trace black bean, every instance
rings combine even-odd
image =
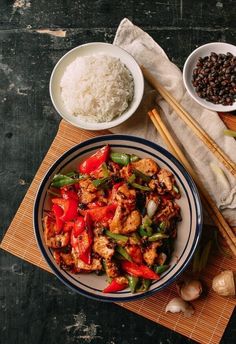
[[[218,104],[228,105],[233,104],[234,100],[236,97],[236,57],[230,53],[224,54],[217,54],[213,51],[209,56],[199,57],[196,66],[193,71],[193,76],[192,83],[199,97],[206,99],[208,101]]]

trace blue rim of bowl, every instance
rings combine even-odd
[[[102,42],[89,42],[91,43],[86,43],[78,46],[70,50],[61,57],[56,64],[53,69],[50,77],[49,84],[49,91],[50,97],[54,107],[57,112],[64,120],[68,122],[72,125],[79,128],[96,131],[97,130],[110,129],[121,124],[125,121],[129,119],[135,112],[139,106],[143,97],[144,91],[144,77],[141,69],[138,63],[134,57],[131,54],[121,47],[110,43]],[[74,51],[81,48],[88,46],[99,45],[97,44],[102,45],[111,46],[115,46],[116,48],[121,50],[127,54],[132,59],[133,59],[137,66],[139,70],[139,72],[142,82],[142,96],[139,103],[137,104],[132,113],[129,117],[118,123],[112,125],[113,121],[107,122],[102,122],[103,124],[108,123],[112,124],[110,125],[104,126],[104,128],[95,129],[88,126],[78,125],[77,125],[61,114],[53,96],[52,85],[53,79],[57,69],[61,62],[70,54]],[[120,117],[124,114],[122,114],[118,117]]]
[[[60,156],[50,168],[45,175],[38,189],[34,205],[33,218],[34,232],[38,246],[43,256],[47,263],[59,280],[71,289],[76,292],[91,299],[106,302],[124,302],[137,300],[151,295],[163,289],[175,281],[186,268],[190,262],[198,244],[201,236],[203,220],[202,211],[202,207],[199,194],[196,186],[192,178],[179,161],[169,152],[162,147],[143,138],[129,135],[111,134],[113,135],[105,135],[87,140],[73,147]],[[173,162],[184,176],[191,191],[193,196],[196,209],[196,229],[192,247],[184,263],[174,275],[162,285],[146,292],[120,298],[116,298],[105,296],[97,296],[91,293],[81,289],[66,279],[61,273],[59,269],[50,259],[44,246],[44,242],[41,240],[40,231],[38,224],[38,216],[40,199],[45,185],[55,169],[64,159],[74,152],[83,148],[90,144],[98,143],[102,141],[115,141],[115,140],[136,142],[151,148],[164,155]]]
[[[188,93],[198,104],[207,109],[212,111],[227,112],[233,111],[236,110],[236,100],[233,105],[229,106],[228,105],[226,110],[224,107],[218,110],[212,107],[215,106],[220,105],[222,104],[215,104],[207,101],[201,98],[197,95],[196,91],[192,91],[189,86],[190,83],[191,85],[191,80],[189,83],[187,80],[187,72],[186,72],[189,62],[194,54],[201,50],[205,47],[207,46],[209,47],[213,46],[218,45],[233,47],[235,48],[235,45],[225,42],[211,42],[200,46],[193,50],[187,58],[184,64],[183,71],[183,79],[184,85]]]

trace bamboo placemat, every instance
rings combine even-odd
[[[213,277],[222,270],[227,269],[232,269],[236,271],[236,261],[225,257],[214,257],[202,277],[209,290],[207,297],[199,299],[193,303],[195,310],[194,316],[188,319],[181,314],[165,314],[165,307],[169,300],[176,296],[176,291],[174,286],[170,286],[165,290],[147,298],[137,301],[119,304],[121,306],[140,315],[164,326],[201,343],[219,343],[236,304],[236,300],[221,298],[210,290],[211,282]],[[32,218],[34,200],[39,184],[47,170],[59,156],[76,144],[87,139],[100,135],[106,134],[108,132],[90,132],[75,128],[63,121],[61,121],[58,132],[35,177],[14,218],[1,244],[1,248],[25,260],[50,272],[51,271],[41,254],[37,246],[34,236]]]

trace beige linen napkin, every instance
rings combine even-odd
[[[187,93],[183,83],[181,71],[169,59],[161,47],[145,32],[125,18],[121,22],[119,26],[114,40],[114,44],[120,46],[128,52],[141,64],[156,76],[157,78],[166,88],[183,106],[201,126],[217,143],[233,161],[236,161],[236,142],[233,138],[224,136],[222,132],[225,126],[219,117],[215,112],[205,109],[193,100]],[[179,145],[194,168],[225,217],[229,221],[231,225],[236,225],[236,180],[213,155],[205,145],[195,135],[169,106],[164,100],[159,97],[158,103],[163,112],[163,118]],[[123,124],[111,130],[114,133],[118,133],[131,134],[141,136],[164,146],[164,144],[156,130],[146,114],[152,107],[156,98],[156,93],[150,90],[150,87],[146,85],[143,101],[136,113],[127,121]],[[215,173],[216,166],[224,171],[225,178],[220,177],[220,173]]]

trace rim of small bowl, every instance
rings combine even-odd
[[[82,295],[95,300],[107,302],[124,302],[137,300],[151,295],[165,288],[175,281],[179,276],[187,267],[190,262],[199,242],[202,233],[203,217],[202,207],[198,190],[191,176],[180,162],[169,152],[161,146],[146,139],[131,135],[112,134],[110,135],[105,135],[96,137],[85,141],[69,149],[59,157],[47,171],[42,180],[37,191],[33,211],[33,220],[34,232],[37,244],[44,258],[49,266],[62,283],[74,291]],[[53,173],[57,167],[64,159],[77,150],[85,148],[87,145],[100,142],[101,140],[107,142],[115,140],[126,141],[130,141],[133,143],[138,142],[148,147],[150,147],[166,156],[178,168],[185,178],[194,198],[196,213],[196,225],[193,242],[186,259],[176,272],[176,273],[169,278],[164,284],[151,290],[141,293],[133,294],[126,297],[116,298],[104,294],[104,296],[97,295],[79,288],[65,278],[60,271],[60,268],[52,262],[45,249],[45,243],[41,240],[40,231],[38,224],[38,215],[40,199],[46,183],[48,179]]]
[[[218,112],[228,112],[236,110],[236,99],[232,105],[228,106],[224,106],[220,104],[214,104],[198,96],[191,82],[193,69],[195,68],[198,57],[201,56],[197,54],[206,48],[210,48],[207,50],[209,51],[204,53],[205,56],[210,54],[212,51],[212,47],[219,47],[220,46],[229,47],[229,52],[233,53],[234,56],[236,56],[236,48],[233,44],[222,42],[210,42],[212,43],[207,43],[195,49],[188,57],[185,62],[183,69],[183,81],[189,95],[199,104],[205,108]],[[219,51],[216,54],[223,53]]]
[[[124,49],[116,45],[110,43],[100,42],[93,42],[80,45],[70,50],[65,54],[61,57],[54,67],[51,74],[49,84],[49,91],[51,100],[54,107],[58,114],[65,120],[74,126],[84,129],[89,130],[100,130],[109,129],[119,125],[130,118],[134,113],[137,109],[140,104],[143,97],[144,91],[144,79],[143,74],[139,65],[135,58]],[[119,116],[108,122],[89,122],[77,120],[72,120],[78,118],[73,115],[66,114],[65,111],[61,111],[54,92],[54,81],[57,76],[58,69],[63,62],[71,55],[76,51],[88,48],[93,48],[100,47],[108,47],[112,50],[120,51],[121,55],[119,58],[125,64],[122,60],[122,55],[130,60],[134,67],[138,82],[134,83],[134,97],[137,96],[137,99],[133,99],[126,110]],[[134,77],[133,70],[132,72],[128,66],[126,66],[132,75]],[[80,56],[79,52],[75,58]],[[70,64],[68,62],[67,66]],[[89,56],[89,54],[85,56]]]

